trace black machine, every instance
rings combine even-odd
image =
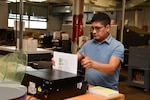
[[[58,70],[52,69],[37,69],[33,71],[26,71],[24,78],[22,82],[23,85],[27,86],[28,90],[28,94],[30,94],[40,99],[45,100],[60,100],[71,97],[83,94],[85,94],[87,89],[87,83],[83,81],[83,77],[79,75],[77,75],[70,73]]]
[[[52,47],[53,44],[52,43],[53,36],[51,35],[49,36],[44,36],[43,41],[43,46],[44,48],[48,48]]]
[[[133,26],[125,26],[124,29],[123,43],[125,47],[125,48],[129,49],[130,46],[145,46],[150,44],[149,41],[150,43],[150,33],[147,32],[137,27]]]
[[[16,44],[15,39],[15,34],[14,30],[10,29],[0,29],[0,45],[15,45]]]

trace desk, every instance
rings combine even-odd
[[[35,51],[27,51],[28,56],[28,60],[29,62],[32,61],[38,61],[43,60],[46,61],[44,60],[49,61],[50,60],[52,56],[53,50],[44,49],[40,48],[36,48],[38,49]],[[14,46],[0,46],[0,53],[1,55],[5,55],[9,53],[11,53],[16,51],[16,47]]]
[[[53,53],[53,51],[51,50],[39,48],[38,47],[36,51],[27,51],[28,54],[42,54],[49,53]],[[14,46],[0,46],[0,50],[3,51],[11,53],[9,52],[15,52],[16,51],[16,47]]]
[[[85,94],[74,97],[66,99],[64,100],[124,100],[125,97],[124,94],[119,94],[116,96],[110,97],[112,98],[107,98],[93,93],[88,92]]]
[[[72,97],[64,100],[124,100],[125,98],[124,94],[119,93],[119,94],[110,98],[109,98],[99,95],[92,93],[91,93],[87,91],[86,94],[81,95],[74,97]],[[89,88],[93,86],[92,85],[88,85]]]
[[[121,94],[121,93],[116,96],[110,97],[112,98],[107,98],[99,95],[88,92],[85,94],[73,97],[66,99],[64,100],[124,100],[125,98],[124,94]],[[41,100],[39,99],[38,99],[34,97],[33,97],[29,100]],[[26,100],[28,100],[30,97],[31,96],[27,96]]]
[[[109,98],[99,95],[92,93],[91,93],[87,91],[86,94],[81,95],[69,98],[65,99],[66,100],[124,100],[125,99],[125,95],[120,93],[117,95]],[[39,99],[38,99],[33,97],[29,100],[41,100]],[[30,97],[31,96],[27,96],[26,100],[28,100]],[[93,86],[89,85],[89,88]]]

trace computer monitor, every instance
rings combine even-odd
[[[0,29],[0,45],[15,45],[15,34],[14,30],[10,29]]]
[[[53,36],[51,35],[47,36],[44,36],[43,41],[43,47],[47,48],[52,47],[52,42]]]

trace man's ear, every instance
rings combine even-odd
[[[111,25],[107,24],[109,25],[106,25],[107,32],[109,32],[111,27]]]

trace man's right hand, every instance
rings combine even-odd
[[[55,65],[55,62],[53,57],[52,56],[51,61],[52,65],[56,66]]]

